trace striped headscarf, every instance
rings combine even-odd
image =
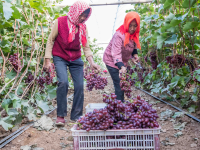
[[[75,38],[75,32],[76,26],[79,26],[79,32],[80,44],[81,42],[83,46],[85,46],[87,42],[86,32],[86,28],[85,21],[90,17],[92,10],[91,8],[86,2],[82,1],[76,1],[70,8],[68,13],[67,15],[69,19],[70,24],[69,33],[69,42],[72,42]],[[79,17],[85,10],[89,9],[90,9],[90,12],[84,22],[80,23],[79,22]]]

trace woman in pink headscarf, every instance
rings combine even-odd
[[[76,1],[70,8],[67,16],[63,16],[58,18],[55,22],[48,39],[45,54],[45,65],[44,67],[48,69],[51,65],[50,60],[52,53],[53,57],[53,60],[56,70],[58,82],[57,95],[57,116],[56,125],[64,125],[65,121],[64,118],[67,114],[67,100],[66,100],[68,89],[68,80],[67,67],[68,67],[72,77],[74,84],[74,97],[70,120],[75,121],[82,115],[83,107],[84,96],[83,85],[83,62],[81,58],[81,45],[82,43],[84,53],[86,58],[89,62],[90,66],[94,69],[100,70],[100,67],[93,62],[92,52],[91,52],[87,38],[87,32],[85,22],[90,16],[92,11],[91,7],[86,3],[82,1]]]

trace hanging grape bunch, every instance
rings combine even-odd
[[[86,67],[84,70],[84,78],[86,79],[87,83],[86,85],[87,89],[87,90],[92,91],[94,87],[97,91],[97,89],[104,89],[105,86],[107,86],[107,77],[102,77],[102,75],[101,77],[102,73],[98,73],[93,70],[90,69],[90,67]]]
[[[26,84],[27,82],[27,84],[32,82],[34,79],[34,75],[33,77],[32,73],[29,73],[25,81]]]
[[[152,65],[152,67],[155,71],[157,69],[157,65],[158,65],[156,52],[150,52],[150,61]]]
[[[133,82],[130,82],[129,78],[130,80],[130,76],[127,74],[123,75],[125,76],[120,76],[120,85],[122,92],[123,90],[125,94],[129,99],[131,96],[130,92],[131,94],[131,83]]]
[[[19,54],[17,53],[12,54],[14,55],[10,55],[9,61],[10,61],[15,71],[18,72],[19,71],[20,72],[22,68],[20,59],[23,59],[21,58],[23,57],[19,58]]]
[[[196,68],[195,69],[192,73],[191,75],[193,76],[193,80],[198,84],[200,84],[200,67]]]
[[[182,68],[184,65],[185,67],[186,59],[184,56],[185,55],[179,54],[177,54],[173,56],[168,56],[167,55],[166,60],[169,65],[169,67],[174,68]]]
[[[42,91],[43,91],[45,86],[44,87],[45,82],[47,85],[51,85],[49,84],[53,83],[53,79],[55,76],[55,67],[53,63],[51,63],[51,67],[48,69],[44,68],[41,74],[38,78],[37,80],[36,78],[36,80],[39,85],[39,90]]]
[[[158,116],[155,109],[153,109],[151,105],[144,100],[142,100],[140,96],[138,96],[130,101],[126,101],[125,103],[122,103],[121,100],[116,100],[116,96],[113,92],[110,96],[105,94],[103,96],[103,102],[107,103],[107,105],[105,108],[97,110],[96,109],[92,112],[88,113],[84,116],[79,118],[77,122],[78,124],[77,130],[84,130],[88,131],[93,130],[101,130],[130,129],[134,129],[145,128],[143,129],[151,128],[155,128],[159,127],[159,125],[157,121]]]

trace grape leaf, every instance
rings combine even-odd
[[[185,8],[193,7],[193,6],[196,2],[196,0],[184,0],[183,4],[182,2],[182,7]]]
[[[21,14],[18,9],[14,6],[10,7],[15,11],[12,13],[12,16],[16,19],[20,19],[21,15]]]
[[[6,72],[6,77],[10,79],[12,79],[17,76],[16,75],[17,73],[13,70],[9,73],[10,72]]]
[[[198,96],[195,94],[193,95],[192,95],[191,99],[195,102],[199,101],[198,100]]]
[[[166,0],[164,4],[164,9],[165,9],[171,6],[171,4],[175,1],[173,0]]]
[[[5,1],[3,4],[3,8],[4,16],[6,20],[10,19],[10,18],[12,15],[13,9],[11,7],[13,6],[11,4]]]
[[[196,27],[200,24],[199,22],[188,22],[184,25],[183,30],[186,31],[187,31]]]
[[[195,112],[195,111],[198,106],[192,105],[188,108],[188,110],[190,113]]]
[[[177,25],[181,22],[181,20],[177,20],[175,19],[171,21],[170,24],[171,27],[175,27]]]
[[[177,35],[175,34],[173,34],[172,37],[168,38],[165,42],[165,44],[173,44],[177,42]]]
[[[8,111],[8,115],[11,116],[18,115],[19,114],[17,110],[14,108],[10,108]]]
[[[50,86],[48,86],[48,95],[50,99],[54,99],[56,96],[56,87]]]
[[[0,125],[7,131],[12,128],[13,128],[13,125],[5,122],[1,117],[0,119]]]
[[[161,36],[157,36],[157,48],[160,49],[162,48],[163,43],[166,39],[166,37]]]
[[[42,112],[45,112],[49,110],[49,105],[48,107],[47,102],[37,100],[37,103],[39,107],[44,111]]]

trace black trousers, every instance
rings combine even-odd
[[[107,65],[106,66],[110,74],[113,81],[114,86],[115,90],[115,95],[117,95],[117,100],[122,100],[120,101],[124,102],[124,91],[122,91],[120,85],[119,70],[115,68],[111,67]]]
[[[78,59],[74,61],[67,61],[57,56],[53,56],[53,59],[56,70],[58,82],[57,93],[57,116],[62,117],[66,116],[67,114],[67,101],[68,85],[69,87],[68,80],[67,68],[68,66],[72,77],[74,85],[74,93],[73,104],[71,112],[71,116],[70,119],[75,120],[73,119],[78,119],[81,115],[82,117],[83,107],[84,96],[83,83],[83,66],[84,64],[81,58]]]

